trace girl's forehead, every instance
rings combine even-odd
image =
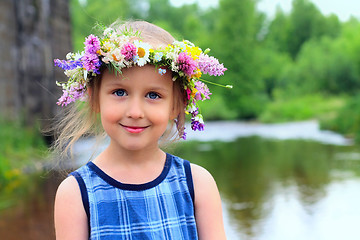
[[[103,74],[102,80],[102,84],[106,84],[107,85],[111,84],[128,85],[154,85],[166,87],[172,87],[173,84],[171,71],[167,71],[163,74],[159,73],[159,69],[152,65],[146,65],[141,67],[135,66],[129,68],[123,69],[121,74],[112,72],[107,69]]]

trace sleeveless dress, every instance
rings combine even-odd
[[[198,239],[195,219],[194,214],[194,191],[190,165],[188,161],[167,153],[164,167],[161,174],[157,178],[150,182],[143,184],[124,184],[115,180],[105,173],[93,163],[89,162],[84,166],[69,174],[75,177],[80,187],[83,204],[89,221],[89,239],[94,240],[104,240],[125,239],[140,240],[154,239],[158,240],[165,239],[172,239],[176,240],[185,239],[189,239],[194,240]]]

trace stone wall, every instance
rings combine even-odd
[[[61,94],[61,90],[56,86],[55,81],[64,81],[65,77],[62,71],[54,67],[53,62],[54,58],[64,58],[67,52],[71,51],[72,47],[71,42],[71,36],[69,8],[69,0],[0,0],[0,65],[0,117],[7,119],[24,119],[28,125],[32,125],[38,122],[45,128],[59,109],[56,104],[57,99]]]

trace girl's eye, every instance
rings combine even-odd
[[[155,99],[160,98],[159,94],[158,94],[154,92],[150,92],[145,96],[151,99]]]
[[[115,95],[120,97],[125,96],[126,96],[126,91],[123,89],[119,89],[115,91],[114,92]]]

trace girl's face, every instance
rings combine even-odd
[[[167,127],[168,121],[175,118],[177,114],[174,110],[174,102],[173,83],[170,70],[165,75],[160,75],[155,67],[151,65],[146,65],[142,67],[134,66],[130,68],[123,69],[121,74],[116,75],[107,71],[103,75],[100,88],[99,97],[99,110],[103,127],[111,139],[111,144],[115,144],[119,147],[125,150],[142,150],[148,148],[158,147],[158,141],[165,131]]]

